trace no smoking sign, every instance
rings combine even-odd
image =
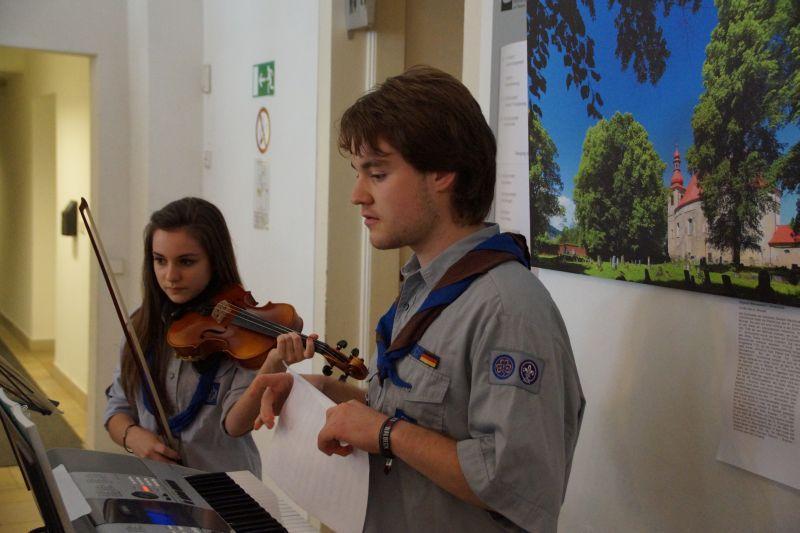
[[[258,113],[255,126],[255,135],[258,151],[263,154],[266,153],[270,141],[271,133],[270,119],[269,114],[266,108],[262,107]]]

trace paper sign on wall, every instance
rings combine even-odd
[[[503,230],[523,234],[530,243],[529,187],[528,162],[527,105],[526,72],[526,41],[521,41],[501,47],[499,83],[499,108],[497,143],[497,176],[495,196],[495,220]]]
[[[269,169],[266,161],[260,159],[256,159],[255,164],[255,169],[253,217],[253,226],[257,229],[269,229]]]
[[[740,302],[736,327],[730,326],[736,337],[737,352],[728,354],[726,364],[726,377],[723,385],[722,430],[717,459],[750,471],[800,490],[800,408],[800,313],[795,309],[765,304]]]

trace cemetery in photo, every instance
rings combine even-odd
[[[800,37],[793,21],[798,15],[788,2],[678,1],[653,3],[638,13],[620,9],[616,2],[598,5],[590,12],[582,2],[553,13],[540,2],[528,2],[528,53],[531,246],[534,267],[800,307],[800,85]],[[637,26],[642,41],[625,40],[626,30]],[[656,23],[649,31],[640,29],[650,15]]]

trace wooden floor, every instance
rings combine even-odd
[[[24,348],[10,332],[0,325],[0,338],[11,350],[18,360],[48,396],[59,401],[66,420],[83,440],[86,435],[86,406],[82,398],[71,396],[70,391],[59,384],[53,365],[53,352],[31,352]],[[43,525],[31,492],[26,489],[24,481],[19,470],[15,465],[11,467],[0,467],[0,533],[9,533],[26,532]]]

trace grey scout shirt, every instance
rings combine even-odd
[[[420,425],[456,439],[459,464],[472,491],[495,512],[489,512],[459,500],[398,459],[388,475],[383,472],[384,458],[370,456],[370,490],[364,531],[536,531],[555,532],[580,425],[584,400],[565,325],[547,290],[531,272],[517,262],[507,262],[479,278],[435,320],[420,340],[418,345],[435,358],[407,356],[395,363],[399,377],[413,385],[410,391],[396,386],[387,377],[381,385],[373,364],[368,395],[370,406],[388,415],[404,414]],[[401,288],[392,336],[396,336],[449,267],[474,246],[498,232],[497,225],[490,225],[454,244],[423,269],[414,256],[402,269],[405,280]],[[439,366],[426,365],[437,357]]]
[[[224,358],[216,374],[211,392],[192,423],[176,436],[180,442],[180,452],[184,466],[209,471],[229,471],[249,470],[260,479],[261,475],[260,456],[250,433],[237,438],[229,436],[224,428],[224,419],[229,411],[251,383],[255,375],[255,371],[244,369],[229,358]],[[177,412],[182,412],[189,404],[198,384],[200,375],[191,363],[170,356],[166,376],[166,393]],[[120,377],[120,365],[115,370],[113,381],[107,392],[108,401],[104,416],[104,426],[116,413],[126,413],[144,428],[157,433],[156,417],[147,411],[139,394],[133,407],[125,396]]]

